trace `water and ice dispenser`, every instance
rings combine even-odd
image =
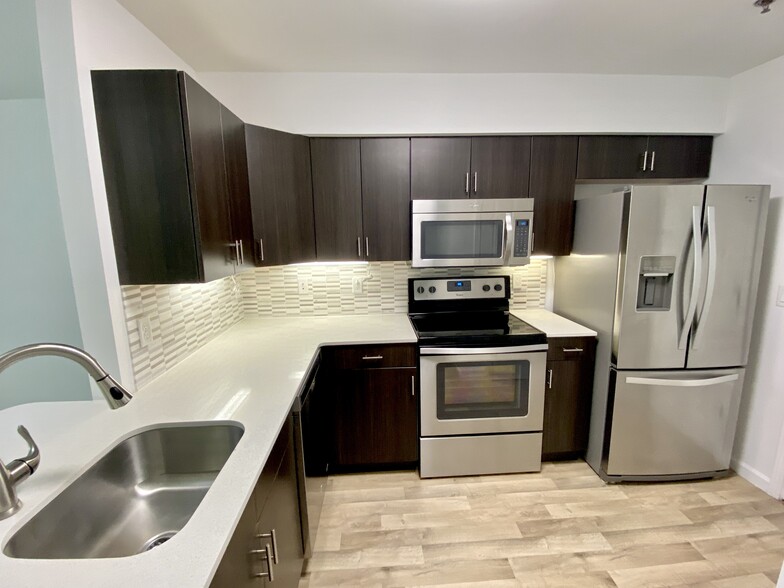
[[[676,261],[676,256],[642,256],[640,263],[637,299],[637,311],[669,311],[671,306],[673,283]]]

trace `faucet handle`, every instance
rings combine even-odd
[[[40,461],[40,452],[38,447],[26,427],[20,425],[17,429],[18,434],[28,443],[28,452],[26,456],[12,461],[6,466],[9,472],[11,479],[14,483],[18,483],[33,474],[38,468]]]

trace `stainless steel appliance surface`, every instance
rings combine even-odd
[[[418,278],[409,280],[409,316],[418,337],[420,392],[420,474],[422,478],[434,477],[536,471],[540,470],[547,344],[546,334],[508,313],[509,276],[492,277]]]
[[[747,360],[756,300],[769,195],[769,186],[681,185],[651,185],[611,186],[581,185],[577,187],[573,254],[555,262],[555,311],[598,331],[599,337],[587,462],[607,481],[648,481],[721,476],[728,472]]]
[[[420,267],[516,266],[529,264],[534,235],[532,231],[534,199],[529,198],[500,198],[496,199],[428,200],[413,200],[412,205],[412,267]]]

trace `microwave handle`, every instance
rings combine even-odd
[[[511,262],[513,254],[514,237],[513,233],[514,227],[512,214],[508,213],[505,216],[505,226],[503,236],[502,250],[504,251],[504,265],[507,265]]]

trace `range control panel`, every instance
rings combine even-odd
[[[486,277],[419,279],[413,280],[413,297],[414,301],[435,300],[483,299],[504,299],[510,295],[506,290],[506,280],[504,276],[490,276]]]
[[[527,219],[517,219],[515,223],[514,232],[514,240],[513,257],[529,257],[529,247],[530,221]]]

